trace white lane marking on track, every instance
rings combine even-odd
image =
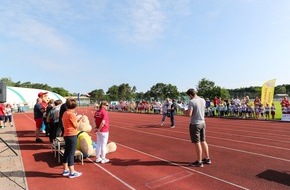
[[[270,132],[271,136],[272,137],[276,137],[274,136],[280,137],[284,137],[288,138],[289,136],[289,134],[277,134],[272,132],[278,131],[276,132],[281,132],[281,130],[276,130],[272,128],[262,129],[264,128],[256,128],[254,129],[259,129],[259,131],[254,131],[252,127],[245,128],[245,127],[237,129],[229,126],[233,125],[234,124],[229,124],[227,121],[227,123],[223,123],[223,126],[219,128],[217,127],[212,127],[212,129],[219,129],[223,131],[223,132],[227,131],[231,132],[227,134],[232,134],[232,132],[244,132],[248,134],[261,134],[267,136],[268,136]],[[187,121],[181,121],[178,123],[182,123],[181,127],[182,126],[186,126],[181,128],[187,129],[188,123]],[[208,125],[213,125],[211,120]],[[265,132],[260,132],[260,131],[264,131]],[[231,127],[230,128],[226,128],[229,127]],[[269,140],[271,139],[266,139]],[[136,121],[135,119],[134,121]],[[274,138],[273,140],[275,140]]]
[[[119,146],[122,146],[126,148],[134,151],[148,156],[156,159],[159,160],[169,163],[169,164],[177,166],[190,171],[203,175],[216,180],[223,182],[232,186],[238,187],[238,188],[246,190],[250,190],[247,188],[233,183],[216,177],[199,171],[195,170],[191,168],[187,167],[181,165],[170,161],[153,155],[151,154],[146,153],[142,151],[135,149],[125,145],[118,143]]]
[[[130,189],[132,190],[136,190],[136,189],[124,181],[113,174],[101,166],[99,165],[89,158],[86,158],[89,160],[93,163],[98,167],[107,173],[111,176],[116,179],[120,182],[126,186]],[[33,121],[35,121],[29,117],[25,114],[24,114],[26,117]]]
[[[244,141],[235,140],[231,139],[227,139],[218,137],[210,136],[212,135],[207,135],[207,137],[213,138],[226,141],[237,142],[247,144],[262,146],[266,147],[279,149],[286,150],[290,150],[289,148],[280,147],[269,145],[261,144],[257,143],[253,143]],[[174,133],[187,134],[189,133],[187,133],[178,131],[174,131]],[[169,130],[154,128],[156,130],[168,131]],[[257,137],[255,138],[259,139],[269,140],[270,139],[262,138],[257,138]],[[231,134],[230,135],[237,136],[241,136],[243,135],[239,135]],[[256,137],[247,136],[243,136],[245,137],[254,138]],[[276,140],[279,142],[286,142],[284,141],[280,141]],[[290,143],[288,140],[286,143]],[[216,133],[215,131],[214,133]],[[272,139],[271,141],[273,141]]]
[[[34,119],[30,117],[25,113],[20,114],[23,115],[29,119],[30,120],[34,122]]]
[[[258,156],[270,158],[283,161],[290,162],[290,160],[289,159],[285,159],[281,158],[268,155],[256,153],[242,150],[232,148],[216,145],[208,144],[211,146],[217,147],[220,148],[244,153]],[[138,132],[152,135],[161,137],[173,139],[187,142],[192,142],[189,140],[183,139],[175,137],[174,137],[163,135],[147,132],[141,131],[136,130],[123,127],[121,127],[113,126],[116,128],[120,128],[129,130]]]
[[[273,142],[273,141],[276,142],[286,143],[290,143],[290,141],[281,140],[273,139],[268,138],[258,137],[247,135],[241,135],[230,133],[219,132],[213,131],[207,131],[207,134],[210,133],[220,134],[225,135],[229,135],[239,137],[243,137],[247,138],[258,139],[265,140]]]
[[[269,145],[262,144],[249,142],[236,140],[231,139],[227,139],[218,137],[214,137],[214,136],[207,135],[207,137],[212,138],[218,139],[221,140],[235,142],[247,144],[253,145],[262,146],[266,147],[279,149],[286,150],[290,151],[290,149],[288,148],[280,147]],[[174,133],[186,134],[188,134],[184,132],[174,131]],[[160,130],[164,131],[166,131],[168,130],[158,129],[158,130],[162,131]],[[264,138],[266,140],[270,140],[265,138]],[[259,139],[261,139],[260,137]]]
[[[121,179],[120,178],[113,174],[109,171],[103,167],[99,164],[95,163],[92,159],[88,158],[87,159],[89,160],[95,165],[104,171],[117,180],[126,186],[130,189],[132,190],[136,190],[136,189]]]
[[[145,184],[148,188],[152,189],[169,184],[188,177],[193,175],[193,173],[188,171],[181,171],[183,172],[174,173],[176,174],[169,175],[153,181],[146,183]]]

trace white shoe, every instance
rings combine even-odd
[[[69,173],[69,178],[74,178],[79,177],[83,174],[80,172],[75,171],[74,173],[70,174]]]
[[[101,158],[97,158],[95,161],[97,163],[99,163],[103,160]]]
[[[163,126],[164,122],[162,122],[160,126]]]
[[[104,164],[110,162],[108,161],[110,160],[105,158],[101,160],[101,163]]]

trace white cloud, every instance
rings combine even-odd
[[[18,4],[13,4],[13,3],[0,6],[1,11],[0,16],[0,21],[4,27],[1,27],[0,31],[1,35],[11,40],[15,39],[21,42],[27,43],[36,47],[42,47],[57,51],[63,51],[67,49],[70,45],[69,44],[56,28],[44,22],[41,22],[40,16],[34,14],[29,12],[30,9],[34,7],[28,3],[23,2]]]
[[[166,22],[166,15],[162,10],[161,3],[157,0],[150,0],[134,1],[130,0],[125,4],[117,4],[116,10],[117,14],[114,15],[117,22],[116,24],[120,26],[117,29],[113,31],[116,35],[120,37],[123,41],[135,44],[144,44],[149,43],[159,38],[161,38],[163,33]]]
[[[164,31],[163,27],[165,18],[165,16],[160,9],[160,3],[156,0],[145,0],[147,1],[143,1],[139,4],[135,8],[132,13],[132,35],[133,39],[137,40],[138,41],[150,41],[155,38],[161,35]]]

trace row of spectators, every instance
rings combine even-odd
[[[241,99],[237,97],[233,99],[224,99],[216,97],[211,101],[206,97],[206,116],[211,117],[230,117],[245,118],[264,119],[268,120],[271,119],[275,119],[276,111],[276,107],[274,103],[271,105],[263,105],[259,97],[257,97],[252,101],[248,98],[250,97],[246,96]],[[142,100],[144,101],[134,102],[120,101],[119,104],[111,105],[109,107],[110,110],[119,111],[123,111],[145,113],[158,113],[158,114],[162,113],[162,106],[164,104],[159,101],[154,101],[150,102]],[[282,114],[290,114],[290,104],[288,98],[284,97],[281,103]],[[176,100],[178,104],[183,103],[179,100]]]

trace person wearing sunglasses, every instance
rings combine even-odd
[[[104,164],[109,162],[109,159],[106,158],[106,148],[109,136],[109,125],[108,112],[107,112],[109,105],[107,101],[102,101],[100,105],[98,111],[97,109],[94,115],[95,125],[95,130],[97,139],[96,152],[96,158],[95,162]]]

